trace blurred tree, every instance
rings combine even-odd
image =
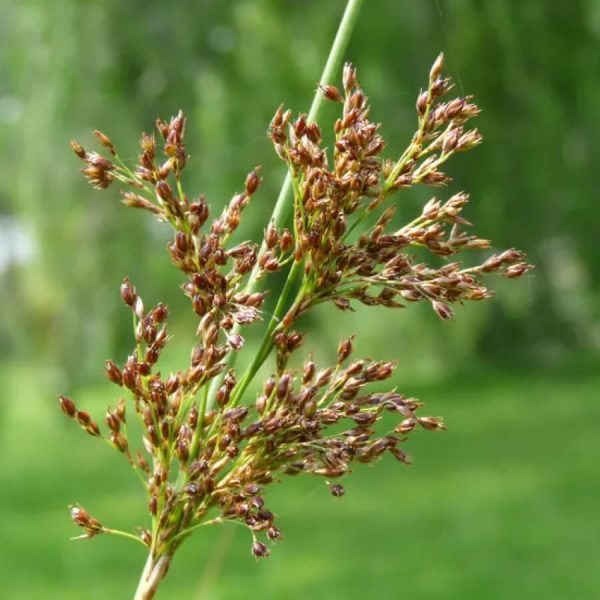
[[[0,212],[15,216],[22,227],[31,229],[38,249],[34,261],[2,274],[2,303],[10,303],[10,318],[1,321],[2,352],[48,360],[81,377],[98,374],[101,360],[114,352],[125,353],[129,336],[128,316],[119,307],[117,288],[122,276],[128,273],[149,301],[161,299],[183,306],[176,289],[178,278],[159,249],[165,233],[153,223],[99,197],[77,177],[77,162],[69,156],[68,141],[74,137],[91,145],[90,129],[99,128],[111,136],[125,157],[135,156],[137,133],[150,127],[156,115],[167,116],[182,107],[188,112],[193,165],[187,188],[206,192],[217,210],[241,184],[248,168],[263,163],[267,182],[251,210],[255,235],[264,226],[283,174],[263,132],[280,101],[297,111],[307,108],[343,4],[342,0],[259,0],[180,2],[97,0],[23,0],[5,6],[0,28],[0,138],[4,160],[0,162]],[[349,52],[372,99],[377,119],[385,122],[391,153],[400,152],[414,124],[414,99],[433,57],[443,48],[459,87],[475,94],[484,110],[479,124],[487,143],[473,155],[451,164],[452,190],[464,188],[473,193],[472,217],[499,246],[510,242],[529,251],[538,268],[518,291],[499,289],[498,300],[468,316],[458,313],[462,325],[448,329],[421,312],[398,321],[411,356],[427,356],[426,368],[452,367],[473,356],[555,364],[574,348],[597,347],[600,256],[595,250],[598,211],[594,201],[593,165],[598,162],[598,120],[590,118],[600,100],[598,37],[600,33],[600,9],[594,0],[574,0],[570,3],[426,0],[381,0],[365,7]],[[373,322],[373,346],[396,343],[385,323]],[[334,337],[335,321],[328,318],[319,335]],[[406,211],[415,205],[407,198]]]

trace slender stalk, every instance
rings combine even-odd
[[[134,596],[134,600],[142,600],[147,597],[144,595],[149,574],[152,567],[153,562],[152,553],[150,552],[148,556],[143,570]]]
[[[234,407],[254,377],[268,355],[273,343],[272,337],[290,297],[292,289],[301,270],[302,262],[296,260],[290,269],[289,273],[275,309],[264,335],[259,349],[256,353],[252,362],[242,376],[232,395],[231,403]]]
[[[151,600],[155,595],[159,584],[166,574],[172,557],[168,555],[164,555],[155,560],[150,552],[140,579],[134,596],[134,600]]]
[[[335,72],[339,70],[351,35],[355,25],[363,0],[348,0],[327,60],[319,81],[319,85],[329,84]],[[270,220],[277,228],[289,220],[294,203],[290,201],[292,187],[292,174],[288,172],[281,188]],[[271,320],[261,343],[261,349],[269,343],[269,339],[278,321],[286,308],[282,293]],[[315,122],[318,118],[324,99],[322,93],[317,89],[308,114],[308,122]],[[283,291],[289,293],[302,271],[295,262],[290,268]],[[259,282],[259,269],[257,260],[244,292],[251,293],[257,289]],[[246,371],[240,382],[244,391],[251,380],[250,374],[254,375],[265,358],[256,366],[257,358]],[[221,382],[221,378],[214,378],[211,386],[208,401],[209,410],[214,404],[216,392]],[[235,352],[231,352],[228,362],[229,367],[233,366],[237,356]],[[259,252],[259,256],[265,252],[267,243],[263,240]],[[235,325],[234,332],[239,331],[239,326]]]

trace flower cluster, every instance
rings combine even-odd
[[[352,309],[353,303],[399,308],[415,302],[427,301],[442,320],[453,316],[452,305],[490,297],[481,277],[494,271],[512,279],[529,271],[524,254],[514,249],[495,254],[478,265],[465,267],[453,257],[467,250],[489,248],[489,242],[465,231],[470,224],[461,214],[469,196],[461,191],[444,202],[433,197],[413,220],[399,228],[391,227],[396,206],[389,201],[399,191],[414,185],[444,186],[450,178],[440,170],[450,156],[478,145],[482,137],[466,123],[479,112],[471,97],[443,100],[453,86],[442,74],[442,55],[431,68],[428,86],[417,98],[417,129],[406,151],[396,161],[381,157],[385,147],[379,125],[370,121],[370,107],[351,64],[344,67],[342,92],[330,84],[320,89],[325,98],[342,106],[334,127],[335,141],[332,154],[323,146],[321,129],[303,114],[294,119],[289,111],[278,108],[268,130],[276,152],[287,165],[293,193],[293,218],[289,228],[275,221],[267,223],[262,244],[229,242],[261,180],[258,166],[247,175],[243,189],[209,225],[209,207],[204,197],[191,198],[184,192],[181,174],[189,162],[184,143],[185,117],[181,112],[169,121],[156,121],[157,134],[142,134],[139,161],[133,169],[122,161],[109,137],[97,131],[96,135],[109,156],[87,151],[77,142],[71,143],[75,152],[86,164],[83,174],[95,188],[103,189],[119,181],[125,205],[146,210],[173,228],[168,250],[174,265],[184,274],[182,289],[199,321],[190,361],[181,371],[163,376],[156,366],[169,339],[166,327],[168,309],[162,302],[149,310],[128,278],[121,285],[121,297],[133,314],[135,348],[122,366],[106,361],[107,377],[131,397],[107,409],[105,434],[87,412],[78,410],[71,399],[60,396],[62,410],[92,436],[101,437],[122,453],[139,476],[146,492],[152,526],[136,537],[150,549],[149,578],[154,568],[162,576],[177,547],[199,526],[234,520],[249,528],[254,556],[264,557],[281,534],[263,498],[264,487],[286,475],[308,473],[332,480],[350,473],[352,463],[372,463],[388,452],[403,464],[411,461],[401,446],[412,431],[445,429],[442,419],[418,414],[422,404],[393,390],[381,391],[381,385],[393,375],[394,362],[352,358],[354,337],[340,342],[335,365],[318,369],[309,354],[300,370],[290,366],[290,356],[304,345],[305,333],[297,330],[298,317],[319,303],[330,302],[343,311]],[[233,368],[235,354],[244,347],[243,326],[261,319],[265,292],[257,290],[257,281],[288,266],[287,280],[259,348],[246,371],[239,373]],[[81,507],[71,509],[74,522],[85,529],[86,537],[115,530],[105,529]],[[255,397],[247,391],[262,365],[274,353],[273,371]],[[125,426],[132,410],[144,430],[141,447],[135,449]],[[441,257],[435,266],[416,260],[416,250]],[[333,496],[344,495],[342,483],[329,484]]]

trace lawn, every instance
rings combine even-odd
[[[359,468],[346,482],[346,497],[332,498],[321,480],[296,478],[271,489],[268,504],[278,512],[285,537],[268,560],[256,562],[249,553],[250,537],[244,529],[234,526],[205,529],[183,547],[158,597],[222,600],[239,599],[372,598],[459,599],[591,599],[600,597],[600,569],[598,442],[600,376],[591,374],[577,377],[507,375],[428,386],[410,384],[403,389],[426,400],[431,413],[445,415],[450,431],[443,433],[420,432],[407,444],[415,464],[409,468],[387,459],[373,468]],[[108,537],[73,543],[67,538],[78,533],[67,518],[66,505],[78,500],[99,518],[116,527],[132,529],[144,520],[141,489],[114,451],[80,433],[58,413],[43,384],[15,368],[1,375],[6,395],[1,415],[2,476],[0,577],[3,599],[130,599],[144,559],[143,549],[124,539]],[[80,403],[101,407],[104,388],[78,395]]]

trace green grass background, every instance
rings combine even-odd
[[[249,553],[250,539],[245,529],[225,525],[201,530],[183,546],[158,597],[199,599],[308,598],[398,598],[593,599],[599,596],[598,437],[600,376],[581,374],[576,380],[563,376],[492,375],[434,385],[404,385],[446,417],[450,429],[443,433],[419,432],[406,445],[416,462],[408,468],[386,459],[374,467],[361,467],[346,481],[347,493],[343,498],[331,498],[322,480],[298,477],[270,489],[266,500],[277,513],[285,536],[268,560],[256,561]],[[78,500],[99,518],[124,529],[143,522],[141,490],[118,455],[73,427],[44,400],[30,413],[26,399],[40,393],[34,380],[24,381],[22,371],[3,372],[3,388],[17,385],[21,400],[7,407],[2,434],[2,455],[14,458],[2,463],[1,529],[1,563],[2,599],[129,598],[144,560],[143,548],[128,540],[106,536],[83,542],[68,541],[77,531],[67,519],[66,504]],[[101,405],[104,389],[90,390],[80,399],[89,406]]]

